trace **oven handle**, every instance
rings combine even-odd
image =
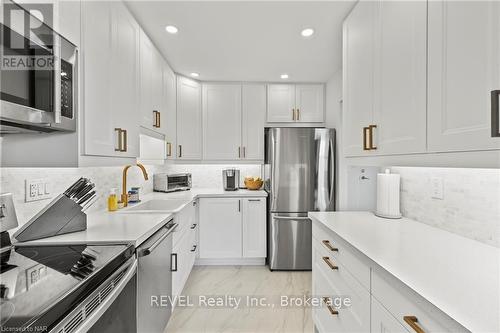
[[[136,275],[137,271],[138,261],[134,258],[132,263],[128,265],[127,271],[124,276],[119,283],[108,296],[103,303],[102,303],[87,317],[83,323],[81,323],[74,333],[80,333],[87,332],[100,318],[110,307],[125,287],[130,280]],[[61,328],[58,324],[54,331],[55,332]],[[120,271],[116,271],[116,272],[113,276],[119,275]]]

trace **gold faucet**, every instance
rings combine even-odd
[[[130,167],[132,167],[132,165],[128,165],[123,168],[122,188],[121,200],[122,202],[124,207],[128,206],[127,182],[127,172]],[[136,165],[141,169],[145,180],[148,180],[148,174],[145,168],[142,164],[138,163]]]

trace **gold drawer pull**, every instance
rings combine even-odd
[[[331,244],[329,240],[323,240],[322,243],[331,251],[337,251],[338,253],[338,248],[333,247]]]
[[[425,332],[418,324],[418,320],[416,316],[404,316],[403,318],[406,323],[417,333],[425,333]]]
[[[338,270],[338,266],[334,265],[331,261],[329,257],[322,257],[322,258],[329,267],[333,270]]]
[[[323,297],[323,301],[328,309],[331,315],[338,315],[339,312],[330,305],[330,299],[327,297]]]

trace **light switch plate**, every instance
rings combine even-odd
[[[26,179],[25,184],[25,202],[29,202],[49,199],[53,196],[50,192],[51,187],[49,179],[44,178],[39,179]]]
[[[432,190],[431,196],[432,198],[437,199],[443,200],[444,198],[444,189],[443,178],[441,177],[432,177],[431,180],[431,192]]]

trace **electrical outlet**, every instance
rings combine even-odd
[[[431,196],[432,198],[437,199],[443,200],[444,198],[444,189],[443,178],[441,177],[432,177],[431,180],[431,192],[432,190]]]
[[[25,201],[28,202],[50,199],[52,197],[50,189],[51,189],[50,183],[48,179],[26,179],[25,184]]]

